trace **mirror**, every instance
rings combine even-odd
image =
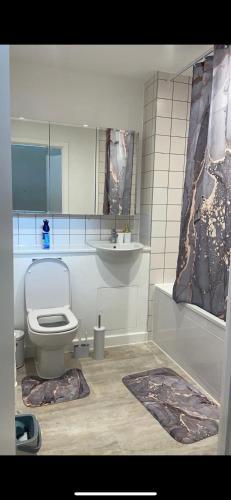
[[[49,199],[48,190],[49,143],[49,124],[39,123],[11,119],[12,133],[12,144],[11,148],[12,156],[12,181],[13,203],[13,210],[33,212],[48,211],[48,203]]]
[[[102,214],[126,215],[135,213],[137,157],[138,134],[133,131],[129,131],[117,129],[99,129],[33,121],[12,118],[12,167],[13,211],[27,213],[35,213],[39,212],[87,215]]]
[[[96,195],[97,199],[96,204],[98,214],[109,215],[134,215],[136,202],[137,160],[138,135],[135,131],[129,130],[106,128],[108,129],[98,129],[97,140],[97,166],[96,170],[97,184]]]

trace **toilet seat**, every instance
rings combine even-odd
[[[63,333],[72,330],[76,329],[78,325],[78,320],[67,305],[62,307],[43,309],[34,309],[28,311],[28,324],[31,330],[38,333]],[[67,321],[67,325],[57,326],[54,322],[54,326],[45,326],[39,323],[39,317],[47,317],[48,320],[52,316],[64,316]]]

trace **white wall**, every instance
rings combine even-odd
[[[11,215],[12,205],[12,196],[10,158],[10,123],[9,78],[9,51],[8,46],[0,45],[0,172],[1,176],[0,191],[0,274],[1,278],[0,295],[0,405],[0,454],[15,454],[14,390],[14,349],[13,326],[13,268],[12,245],[12,219]]]
[[[21,116],[37,120],[45,120],[63,123],[80,125],[86,123],[92,127],[115,127],[130,128],[140,132],[142,128],[143,81],[129,78],[91,75],[34,64],[11,62],[11,84],[12,116]]]

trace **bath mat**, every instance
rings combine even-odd
[[[75,368],[69,370],[62,376],[58,378],[49,380],[43,379],[37,376],[27,376],[22,379],[22,397],[23,401],[26,406],[35,407],[44,405],[70,401],[82,398],[89,396],[90,390],[82,372],[80,369]]]
[[[218,433],[219,408],[215,403],[210,400],[193,386],[171,369],[165,368],[160,368],[126,376],[122,380],[125,385],[132,393],[158,421],[167,432],[177,441],[184,444],[193,443]]]

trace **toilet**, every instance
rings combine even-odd
[[[71,309],[70,275],[68,266],[59,258],[45,258],[43,259],[34,259],[26,271],[25,280],[25,300],[27,319],[28,334],[31,341],[36,347],[36,367],[38,375],[42,378],[47,379],[51,379],[62,376],[65,372],[64,357],[64,349],[67,344],[71,344],[76,334],[78,327],[78,321]]]

